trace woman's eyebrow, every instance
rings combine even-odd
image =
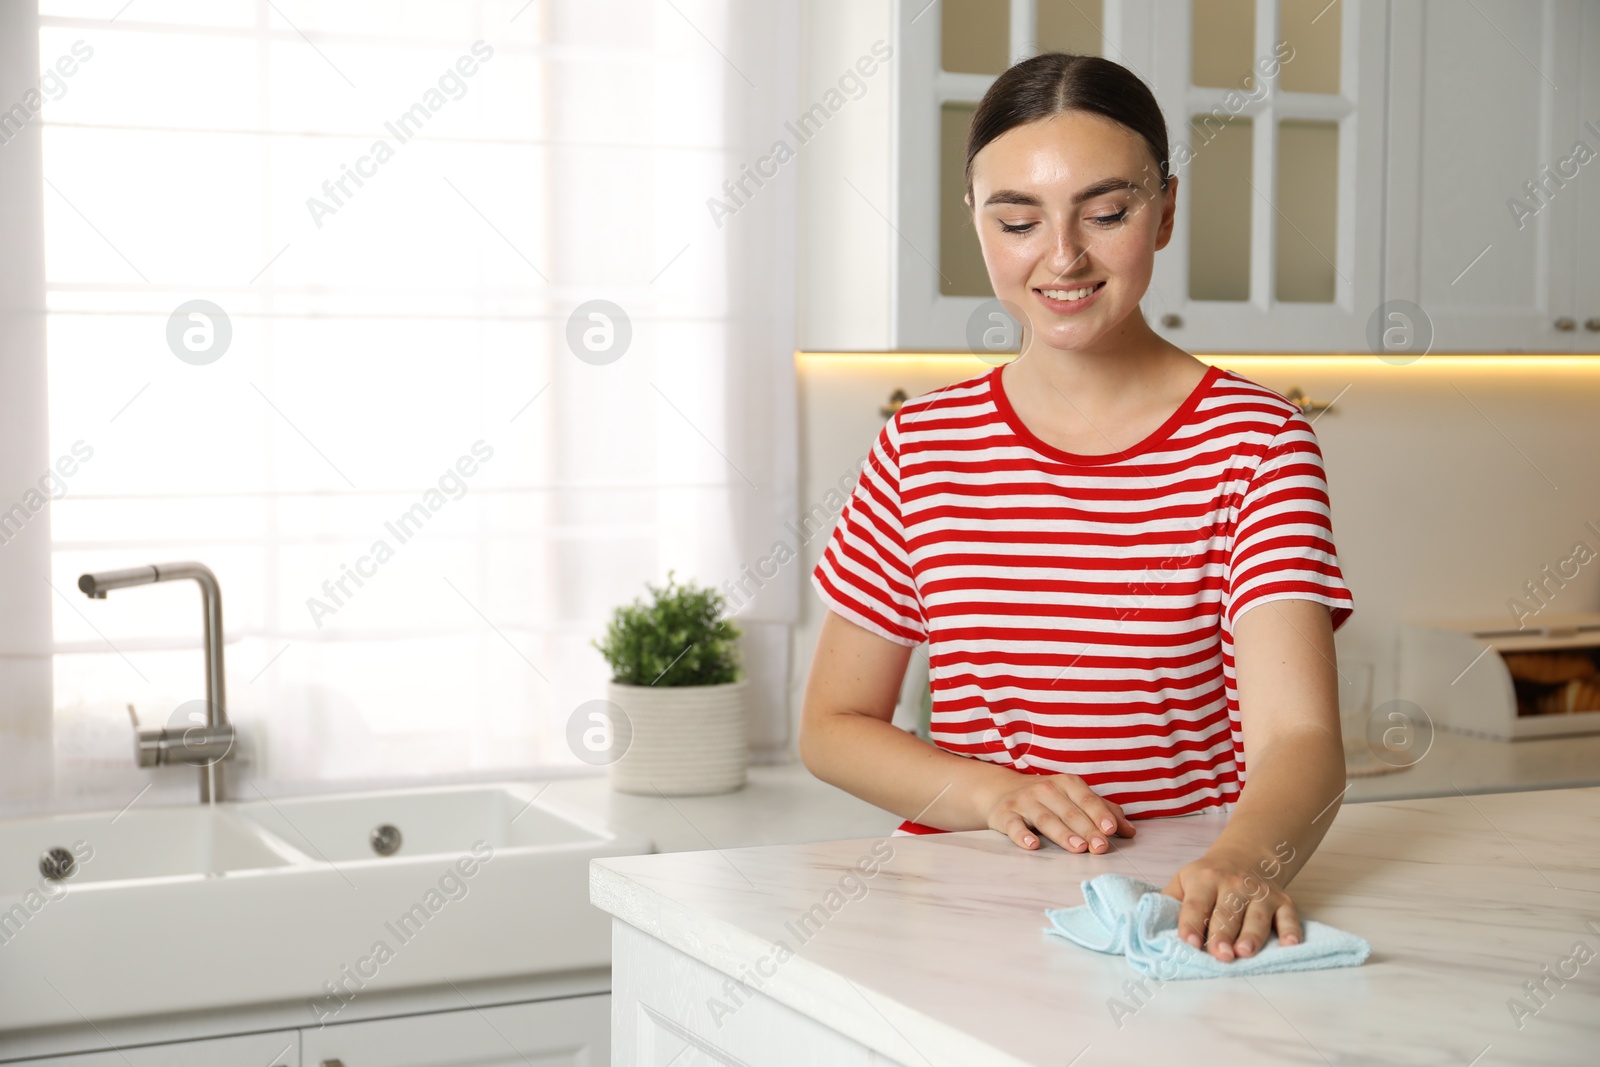
[[[1137,183],[1125,178],[1107,178],[1082,189],[1073,196],[1072,204],[1077,205],[1110,192],[1138,189]],[[998,190],[987,198],[984,203],[985,207],[998,204],[1007,204],[1034,207],[1043,207],[1042,200],[1033,194],[1016,190]]]

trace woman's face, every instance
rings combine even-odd
[[[973,161],[974,221],[995,296],[1025,314],[1038,342],[1058,350],[1086,350],[1113,336],[1136,309],[1151,279],[1154,253],[1170,240],[1177,182],[1174,177],[1163,192],[1153,155],[1141,137],[1121,125],[1090,112],[1070,111],[1011,129],[982,148]]]

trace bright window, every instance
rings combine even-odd
[[[773,360],[789,374],[790,344],[737,347],[740,316],[773,316],[730,295],[744,256],[769,259],[750,210],[739,251],[702,206],[738,168],[736,78],[708,42],[730,49],[725,5],[295,2],[139,0],[132,6],[47,1],[41,5],[41,70],[73,55],[75,70],[43,110],[51,457],[85,453],[52,506],[57,774],[67,782],[130,769],[127,703],[148,723],[203,695],[199,597],[192,582],[137,588],[91,603],[75,589],[81,572],[192,558],[215,569],[223,589],[229,712],[255,742],[250,772],[266,780],[386,779],[568,764],[566,716],[602,691],[605,665],[589,644],[612,606],[632,599],[668,569],[719,587],[744,561],[736,515],[770,503],[793,452],[743,442],[792,425],[781,389],[745,405],[751,361]],[[568,338],[572,309],[593,298],[621,305],[633,332],[626,355],[610,364],[577,356]]]

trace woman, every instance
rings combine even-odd
[[[1051,53],[1022,62],[998,77],[974,113],[967,149],[967,197],[994,292],[1024,323],[1022,355],[1004,366],[906,402],[880,434],[812,578],[828,608],[810,673],[800,731],[800,756],[816,776],[905,818],[897,834],[994,828],[1026,850],[1047,838],[1070,852],[1102,854],[1136,831],[1132,820],[1218,809],[1232,814],[1211,849],[1179,871],[1164,891],[1182,901],[1179,935],[1223,960],[1254,955],[1275,930],[1284,945],[1301,940],[1299,916],[1285,888],[1331,824],[1345,785],[1332,634],[1354,608],[1336,559],[1320,449],[1297,405],[1240,375],[1207,365],[1153,333],[1138,307],[1173,225],[1177,179],[1168,175],[1167,127],[1148,88],[1123,66],[1100,58]],[[912,648],[927,640],[933,699],[932,747],[890,723]]]

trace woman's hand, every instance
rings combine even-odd
[[[1226,852],[1212,851],[1181,868],[1162,892],[1182,902],[1178,924],[1178,937],[1223,961],[1252,956],[1264,946],[1275,924],[1282,945],[1296,945],[1303,937],[1298,911],[1286,892],[1267,879],[1257,865]]]
[[[1095,794],[1080,776],[1069,774],[1027,775],[1028,782],[1001,792],[990,802],[987,817],[989,827],[1007,835],[1019,846],[1028,849],[1040,848],[1040,841],[1031,830],[1043,835],[1068,851],[1101,854],[1109,850],[1108,837],[1113,834],[1131,838],[1137,831],[1118,805]]]

